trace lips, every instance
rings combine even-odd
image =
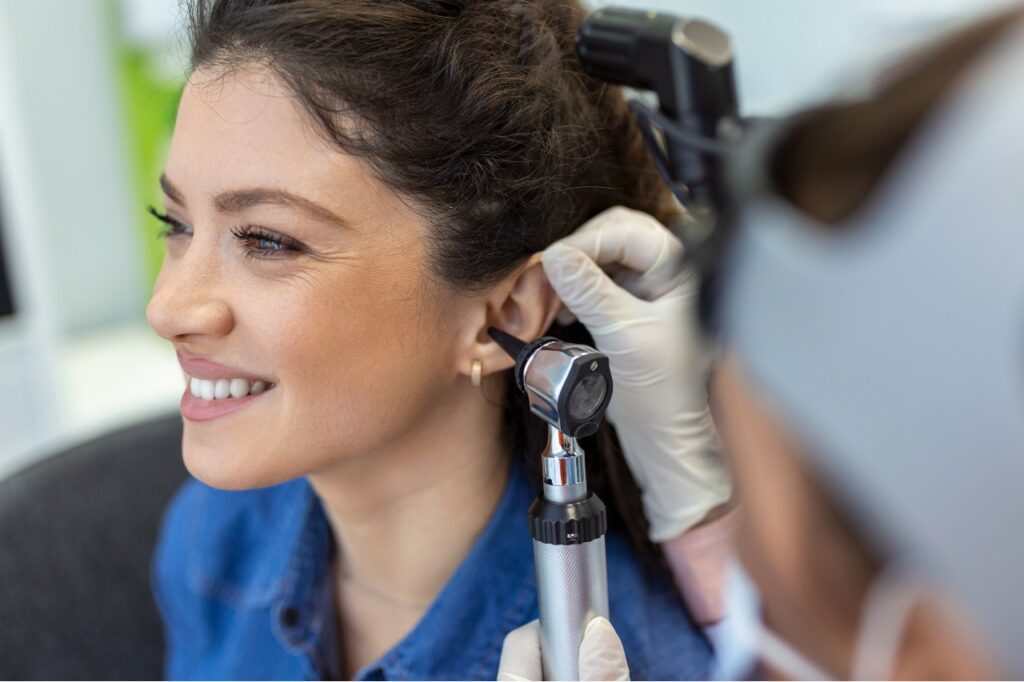
[[[205,380],[222,380],[243,379],[253,383],[257,381],[262,381],[268,385],[274,383],[271,379],[247,371],[243,369],[221,364],[205,358],[195,357],[187,357],[178,352],[177,357],[183,369],[189,376]]]
[[[197,422],[208,421],[234,413],[254,402],[263,399],[268,395],[273,395],[273,390],[254,395],[249,395],[239,398],[233,398],[206,400],[193,396],[187,386],[184,391],[180,404],[181,414],[188,420]]]
[[[178,351],[178,359],[187,376],[186,385],[180,404],[182,415],[190,421],[208,421],[236,412],[270,392],[277,385],[273,381],[242,369],[233,367],[202,358],[184,356]]]

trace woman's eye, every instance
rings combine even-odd
[[[263,228],[255,226],[242,226],[231,229],[231,233],[237,241],[244,245],[246,257],[253,257],[267,259],[279,258],[294,255],[304,250],[300,243],[286,236],[273,233]],[[164,225],[157,236],[166,239],[182,236],[190,237],[193,233],[192,228],[149,205],[148,212],[160,221]]]
[[[291,256],[303,250],[300,244],[294,240],[283,235],[273,233],[263,228],[254,226],[244,226],[232,228],[231,232],[237,240],[247,247],[247,256],[267,259]]]
[[[191,228],[185,225],[181,222],[165,214],[161,213],[152,206],[148,206],[147,211],[163,224],[163,226],[158,233],[158,237],[163,239],[180,236],[191,236],[192,232]]]

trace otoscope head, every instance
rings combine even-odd
[[[491,326],[487,332],[516,362],[514,372],[517,387],[528,396],[531,411],[559,431],[573,438],[588,436],[596,432],[610,401],[612,392],[612,380],[607,356],[586,345],[566,343],[552,337],[542,337],[528,343]]]
[[[585,71],[596,78],[638,89],[655,91],[661,110],[670,117],[693,116],[717,120],[724,116],[736,116],[737,108],[732,72],[733,52],[730,37],[712,24],[699,20],[682,18],[657,12],[608,6],[595,12],[584,20],[577,34],[577,52]]]

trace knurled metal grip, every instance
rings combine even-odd
[[[579,680],[579,649],[588,623],[595,617],[609,617],[605,547],[604,535],[594,540],[581,544],[546,544],[537,540],[533,540],[534,556],[537,571],[542,671],[544,680]]]
[[[579,680],[578,660],[579,648],[587,625],[595,616],[609,617],[605,541],[607,514],[605,506],[596,494],[591,493],[579,502],[553,503],[539,497],[531,506],[529,514],[537,578],[540,619],[543,680]]]

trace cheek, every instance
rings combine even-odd
[[[409,428],[436,394],[455,378],[452,336],[444,333],[444,303],[424,294],[425,281],[416,268],[388,267],[340,268],[295,287],[278,308],[284,312],[273,322],[276,330],[270,352],[282,391],[280,396],[289,419],[287,430],[323,457],[334,457],[371,448],[383,439]]]

